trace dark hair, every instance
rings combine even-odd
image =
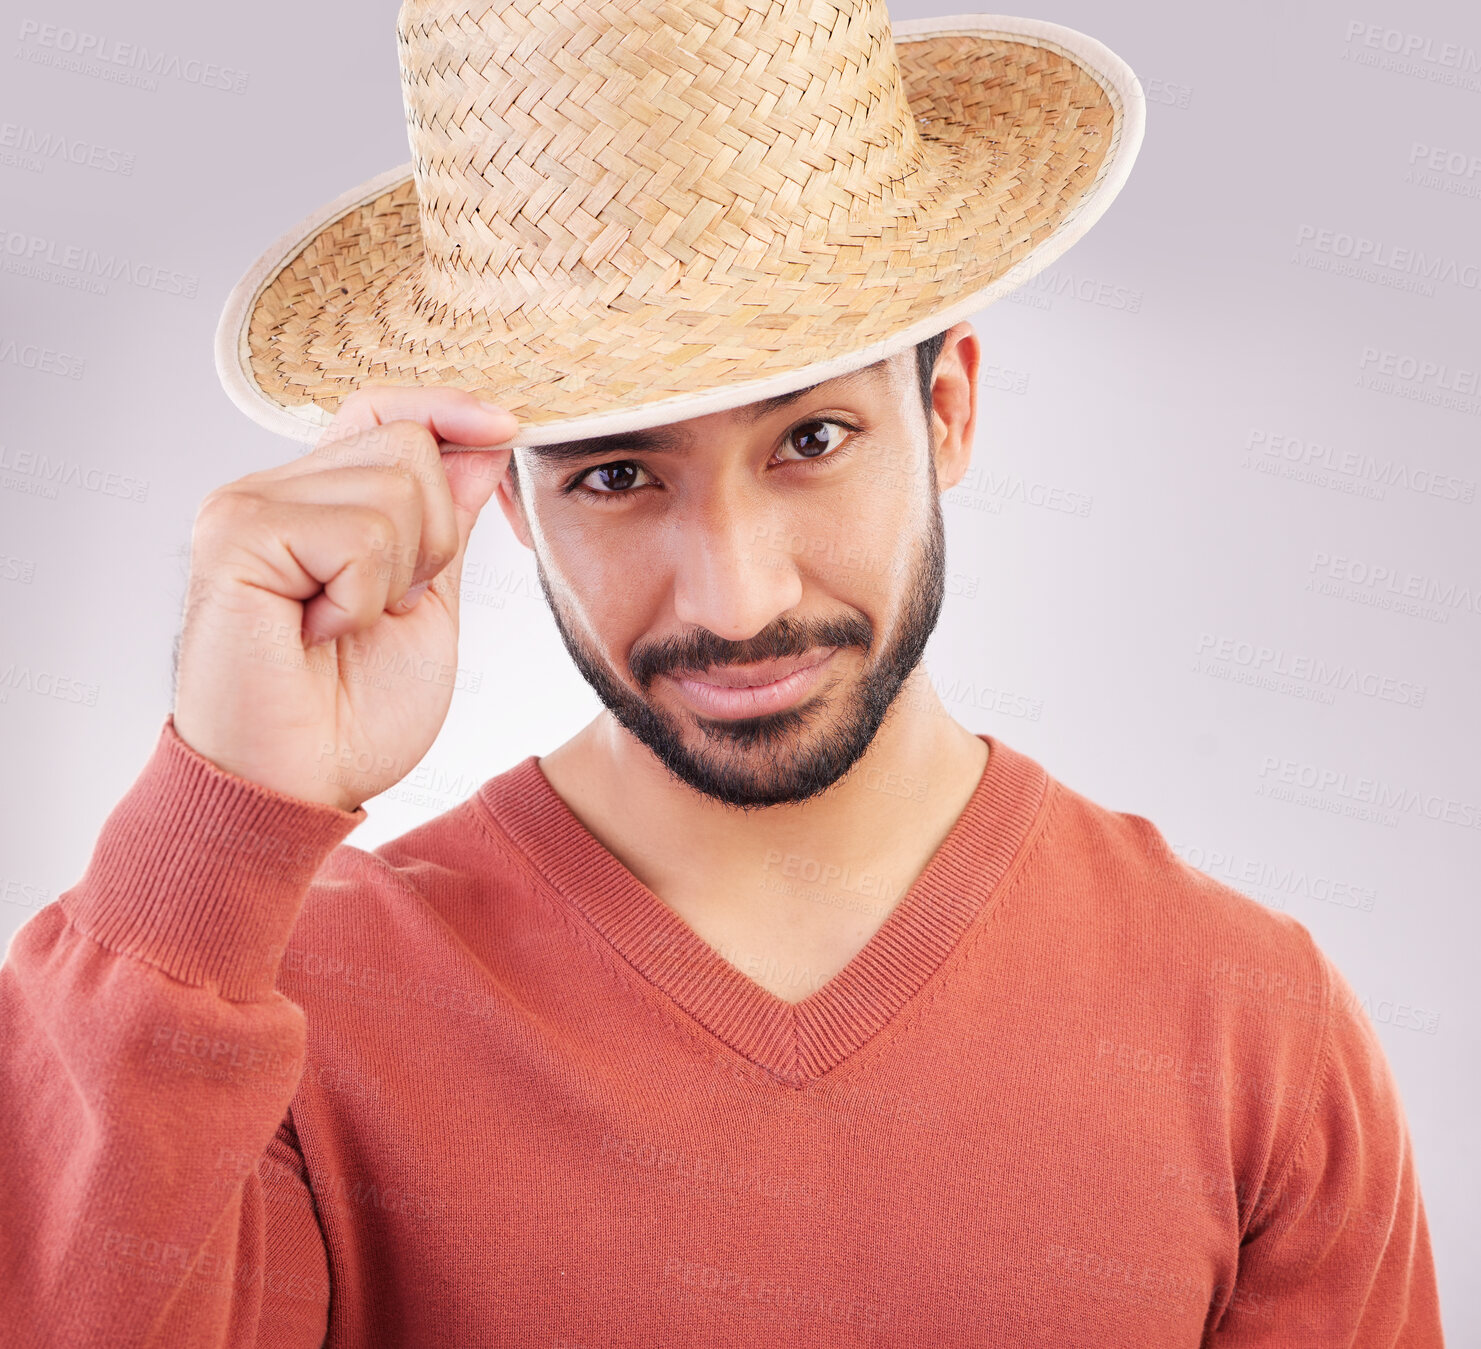
[[[915,348],[917,368],[922,401],[929,429],[933,409],[932,388],[934,368],[943,348],[946,335],[945,330],[918,343]]]

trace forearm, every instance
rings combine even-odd
[[[302,1010],[273,989],[276,964],[317,866],[359,819],[331,808],[302,805],[222,773],[183,745],[167,726],[147,767],[106,822],[85,877],[18,931],[0,975],[0,1088],[6,1099],[10,1164],[0,1170],[0,1294],[20,1344],[257,1345],[281,1341],[259,1332],[263,1303],[306,1304],[304,1325],[321,1324],[328,1293],[314,1214],[290,1191],[309,1193],[278,1133],[302,1074],[307,1028]]]

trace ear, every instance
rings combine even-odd
[[[936,364],[932,388],[932,444],[938,488],[942,493],[960,482],[970,462],[977,409],[977,381],[981,355],[980,341],[970,323],[960,322],[948,330]]]
[[[516,448],[510,455],[505,473],[495,488],[495,493],[502,511],[514,534],[525,547],[533,551],[534,545],[527,517],[522,493],[517,485],[517,468],[515,460],[519,452]]]

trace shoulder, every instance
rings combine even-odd
[[[1080,929],[1067,940],[1076,1007],[1094,1029],[1095,1084],[1110,1115],[1126,1100],[1150,1103],[1137,1117],[1138,1141],[1157,1177],[1158,1195],[1189,1196],[1225,1215],[1239,1276],[1226,1305],[1251,1326],[1250,1312],[1273,1316],[1280,1343],[1327,1343],[1342,1325],[1341,1343],[1404,1323],[1406,1342],[1441,1343],[1433,1263],[1404,1105],[1372,1019],[1348,979],[1303,923],[1187,863],[1146,816],[1113,810],[1055,782],[1044,865],[1055,869],[1055,884],[1039,896],[1046,911]]]
[[[1315,1007],[1329,980],[1328,965],[1308,928],[1292,916],[1268,906],[1178,857],[1156,822],[1141,814],[1116,810],[1050,778],[1047,861],[1080,896],[1079,914],[1093,930],[1109,928],[1142,952],[1144,961],[1178,970],[1210,991],[1236,991],[1285,1006],[1306,1000]]]
[[[1290,1154],[1313,1110],[1339,995],[1334,969],[1305,925],[1190,865],[1174,852],[1160,828],[1145,815],[1114,810],[1051,779],[1042,861],[1032,870],[1042,883],[1030,907],[1042,910],[1045,933],[1062,932],[1076,993],[1095,1022],[1097,1060],[1119,1077],[1155,1084],[1167,1077],[1178,1099],[1223,1120],[1234,1153],[1278,1167]]]
[[[502,921],[518,922],[513,900],[530,892],[527,865],[476,793],[434,817],[370,849],[340,843],[316,872],[282,961],[279,988],[297,1000],[312,1000],[334,982],[373,986],[421,967],[433,969]]]

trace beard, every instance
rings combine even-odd
[[[727,806],[743,810],[800,802],[820,794],[844,777],[868,749],[905,682],[918,665],[937,622],[945,595],[945,531],[932,463],[930,517],[904,574],[902,611],[891,643],[868,660],[874,646],[874,627],[863,614],[806,624],[784,613],[755,637],[734,643],[701,628],[682,636],[634,646],[629,658],[629,675],[645,694],[659,675],[806,654],[819,648],[862,648],[867,662],[835,713],[828,698],[845,676],[835,675],[801,704],[757,717],[721,719],[685,713],[698,729],[704,744],[691,749],[684,723],[613,676],[608,663],[578,634],[552,591],[537,549],[536,573],[564,644],[577,668],[616,720],[651,752],[677,781]]]

